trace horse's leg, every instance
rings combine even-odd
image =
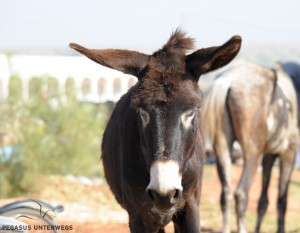
[[[230,150],[229,145],[224,137],[219,136],[214,146],[214,149],[216,157],[218,175],[221,182],[222,189],[220,201],[223,217],[223,223],[222,232],[225,233],[230,233],[230,205],[232,201],[231,186],[231,163]]]
[[[217,166],[217,170],[218,174],[221,184],[222,188],[220,200],[223,218],[223,222],[222,231],[224,233],[230,233],[230,207],[233,199],[231,191],[231,158],[230,154],[234,140],[234,136],[231,119],[228,111],[225,107],[224,116],[224,126],[216,132],[215,141],[213,147],[215,153]]]
[[[279,190],[277,203],[278,219],[278,224],[277,233],[284,233],[285,225],[285,217],[287,202],[287,197],[288,187],[290,180],[291,174],[293,169],[296,151],[296,146],[291,146],[286,152],[280,155],[281,160],[280,161],[280,173]]]
[[[236,208],[238,227],[238,232],[241,233],[245,233],[247,232],[245,222],[245,213],[247,208],[248,202],[248,192],[252,183],[259,163],[260,157],[261,156],[259,153],[249,150],[244,150],[244,164],[242,176],[240,180],[237,188],[235,194]]]
[[[262,179],[263,179],[261,195],[260,196],[259,203],[257,209],[257,221],[255,231],[256,233],[260,232],[260,228],[262,220],[267,208],[268,204],[268,197],[267,193],[270,179],[272,167],[274,162],[277,157],[276,155],[268,154],[264,156],[262,161],[263,171]]]

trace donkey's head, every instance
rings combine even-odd
[[[181,197],[183,189],[181,180],[187,161],[193,156],[197,137],[201,123],[201,117],[202,93],[197,82],[201,75],[226,65],[237,55],[241,45],[241,40],[240,36],[235,36],[222,46],[200,49],[188,55],[185,54],[193,48],[193,40],[177,29],[171,36],[169,40],[163,47],[152,55],[148,55],[134,51],[110,49],[104,50],[95,50],[85,48],[76,44],[70,44],[71,47],[98,63],[137,77],[139,81],[132,92],[131,99],[131,107],[137,111],[137,119],[143,153],[150,175],[150,181],[145,191],[148,201],[159,209],[167,209],[176,204]]]

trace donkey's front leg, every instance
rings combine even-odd
[[[164,229],[161,229],[153,224],[150,225],[145,223],[140,215],[134,214],[129,214],[129,223],[130,233],[163,233],[165,232]]]
[[[173,220],[175,228],[175,232],[178,233],[200,233],[200,224],[199,209],[199,205],[196,200],[191,200],[186,203],[186,204],[185,208],[181,211],[175,214]]]

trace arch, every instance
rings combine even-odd
[[[121,80],[120,78],[115,78],[113,82],[113,95],[117,95],[121,93],[122,89],[122,85]]]
[[[1,79],[0,80],[0,99],[1,101],[4,97],[3,88],[3,83]]]
[[[41,78],[37,77],[32,77],[34,78],[31,78],[28,85],[29,87],[29,97],[32,98],[38,98],[42,96],[43,83]]]
[[[22,97],[23,88],[23,84],[21,78],[18,76],[14,75],[10,77],[8,84],[8,93],[9,99],[14,100],[20,100]]]
[[[47,90],[46,92],[48,97],[52,98],[54,97],[58,97],[59,93],[59,83],[57,79],[53,77],[48,77],[47,80]]]
[[[76,95],[76,89],[75,82],[74,78],[70,77],[68,77],[65,83],[65,87],[64,89],[66,90],[64,90],[67,97],[70,98],[75,97]]]
[[[103,78],[99,78],[98,82],[98,86],[97,90],[98,96],[101,96],[105,93],[106,89],[106,80]]]
[[[128,81],[128,89],[129,89],[136,84],[137,81],[136,78],[131,77]]]
[[[87,95],[91,94],[91,80],[88,78],[84,78],[81,84],[81,91],[83,96],[87,96]]]

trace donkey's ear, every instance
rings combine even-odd
[[[127,74],[130,74],[138,77],[141,71],[146,67],[149,57],[149,56],[138,52],[126,50],[108,49],[99,50],[93,49],[89,49],[74,43],[71,43],[69,46],[74,49],[96,62],[107,67],[121,71]]]
[[[233,60],[238,53],[240,49],[242,40],[240,36],[234,36],[227,42],[221,46],[200,49],[194,52],[186,57],[186,62],[188,71],[194,75],[197,80],[199,79],[201,75],[206,73],[217,69],[226,65]]]

